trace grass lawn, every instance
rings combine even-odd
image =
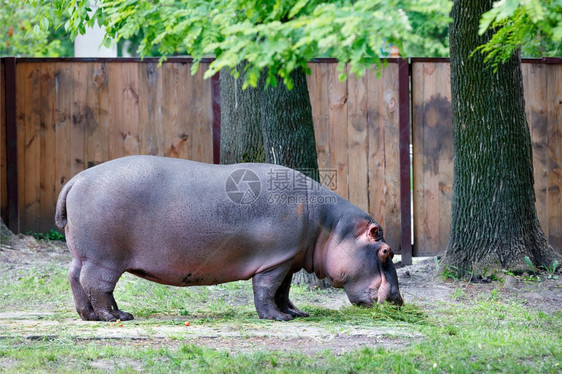
[[[0,372],[12,373],[33,372],[117,372],[182,372],[223,373],[299,372],[324,373],[386,372],[407,373],[427,372],[450,373],[497,372],[516,373],[562,373],[562,312],[560,308],[560,281],[543,277],[540,282],[518,277],[516,286],[509,291],[501,281],[481,286],[458,281],[446,281],[440,278],[426,280],[423,287],[411,287],[404,278],[406,305],[400,309],[386,305],[368,309],[347,305],[344,292],[337,290],[315,291],[295,286],[290,293],[296,305],[311,313],[311,317],[288,322],[260,321],[254,309],[251,282],[239,282],[209,287],[175,288],[155,284],[126,274],[118,284],[115,295],[121,309],[133,313],[136,320],[122,323],[82,322],[75,311],[65,272],[70,258],[62,247],[39,242],[22,250],[0,248]],[[544,290],[555,296],[550,304],[533,305],[528,295],[540,296]],[[449,291],[443,300],[434,300],[433,295],[445,287]]]

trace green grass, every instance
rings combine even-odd
[[[243,330],[263,326],[289,326],[293,324],[259,320],[254,309],[250,282],[237,282],[220,286],[178,289],[155,284],[127,275],[117,284],[116,297],[122,309],[132,312],[138,319],[126,323],[125,328],[143,328],[148,336],[146,340],[123,339],[119,340],[91,339],[98,332],[115,332],[118,326],[105,323],[68,324],[66,319],[77,320],[66,276],[66,270],[62,265],[55,264],[44,267],[34,267],[24,270],[3,271],[0,277],[0,312],[22,311],[29,312],[46,311],[54,324],[40,327],[7,321],[0,325],[0,371],[9,373],[32,372],[105,372],[109,369],[117,373],[142,372],[166,373],[170,372],[221,373],[302,372],[323,373],[328,372],[463,373],[486,372],[525,373],[559,373],[562,369],[562,312],[547,313],[533,310],[515,301],[503,300],[495,290],[466,303],[458,302],[468,297],[459,282],[459,291],[454,292],[450,302],[428,309],[408,303],[400,309],[387,305],[379,305],[371,309],[350,307],[334,310],[316,306],[315,300],[330,297],[332,291],[313,292],[301,287],[294,288],[296,304],[311,313],[311,317],[297,320],[299,324],[312,327],[321,326],[333,334],[360,327],[397,329],[417,338],[386,337],[396,340],[396,348],[361,348],[345,354],[337,354],[327,351],[308,356],[299,352],[288,353],[265,351],[259,343],[251,353],[238,353],[197,346],[197,339],[187,339],[190,329],[166,340],[150,338],[163,326],[180,326],[187,318],[195,325],[209,326],[221,330]],[[34,335],[45,339],[29,338]]]

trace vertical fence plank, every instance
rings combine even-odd
[[[358,79],[354,74],[350,74],[348,68],[348,99],[347,103],[348,107],[348,142],[347,146],[348,150],[349,172],[349,200],[354,204],[365,211],[369,210],[368,171],[368,144],[367,93],[367,74]]]
[[[369,176],[369,212],[374,219],[382,226],[384,231],[388,231],[385,218],[386,206],[384,177],[386,160],[385,159],[385,139],[384,124],[381,104],[383,101],[383,92],[382,81],[378,78],[375,70],[370,70],[366,72],[368,84],[367,93],[368,132],[369,146],[368,174]]]
[[[434,64],[424,64],[423,72],[425,80],[424,91],[424,120],[423,125],[425,129],[423,138],[424,148],[424,167],[423,198],[426,204],[426,210],[424,213],[424,221],[425,250],[429,252],[435,251],[440,252],[444,249],[440,247],[439,228],[439,219],[438,215],[439,207],[438,181],[439,165],[439,150],[436,143],[442,141],[437,138],[437,130],[439,123],[438,115],[436,109],[433,105],[429,105],[429,101],[434,100],[437,98],[436,76],[435,72],[438,67]]]
[[[441,62],[437,64],[436,73],[436,85],[438,88],[442,99],[431,102],[435,106],[438,117],[437,125],[438,131],[438,139],[447,139],[447,141],[440,140],[438,152],[439,157],[438,168],[438,199],[439,203],[437,212],[439,219],[438,227],[439,231],[439,242],[438,247],[441,252],[445,250],[448,243],[450,230],[451,214],[452,186],[453,182],[452,178],[454,170],[453,155],[453,134],[452,111],[451,103],[452,99],[450,84],[450,69],[449,64]]]
[[[211,103],[209,104],[212,111],[212,130],[213,152],[213,163],[218,164],[220,163],[220,143],[221,121],[221,109],[220,84],[220,72],[216,72],[211,79],[211,97],[212,95]],[[205,70],[207,70],[209,64],[206,64]]]
[[[159,97],[158,84],[160,76],[161,70],[154,61],[143,64],[139,63],[138,68],[139,109],[139,128],[141,133],[140,140],[140,151],[142,154],[155,155],[164,155],[163,132],[163,124],[160,118]]]
[[[549,64],[546,68],[546,77],[544,86],[546,86],[546,111],[547,115],[546,144],[547,168],[548,175],[546,184],[548,213],[546,217],[546,221],[541,222],[542,226],[548,233],[547,238],[552,246],[560,253],[562,253],[562,140],[562,64]]]
[[[367,75],[368,84],[367,93],[368,100],[369,150],[368,168],[369,182],[369,212],[374,219],[381,224],[385,233],[385,239],[397,253],[400,247],[400,204],[398,199],[400,192],[399,167],[399,140],[398,133],[399,129],[398,100],[398,69],[396,64],[390,63],[387,67],[382,68],[379,77],[376,70],[368,70]]]
[[[72,177],[86,168],[85,135],[87,116],[86,117],[87,105],[87,84],[88,66],[86,62],[72,65],[71,70],[73,75],[72,94],[73,99],[71,107],[71,114],[72,122],[70,138],[70,145],[71,163],[70,170]]]
[[[414,229],[414,254],[418,253],[423,241],[424,233],[424,223],[425,201],[422,197],[424,191],[422,187],[424,178],[424,160],[423,156],[424,146],[423,140],[424,126],[419,124],[423,124],[424,79],[422,63],[412,63],[412,70],[411,84],[412,88],[412,132],[413,154],[413,183]]]
[[[548,223],[547,186],[548,177],[547,152],[547,127],[546,94],[545,85],[548,85],[546,78],[546,66],[542,64],[522,64],[523,80],[525,96],[525,112],[529,127],[533,151],[533,165],[535,188],[536,203],[535,204],[538,216],[546,236],[548,237]]]
[[[390,246],[398,253],[401,241],[400,176],[400,146],[399,141],[400,137],[399,108],[398,84],[399,80],[397,63],[390,63],[382,71],[382,82],[383,93],[381,107],[381,111],[384,129],[384,137],[385,141],[384,150],[385,154],[384,156],[385,162],[384,177],[385,221],[387,229],[385,233],[385,239]]]
[[[411,118],[410,120],[410,61],[399,58],[398,65],[398,92],[399,152],[400,204],[400,250],[402,263],[408,265],[412,265],[412,219],[411,196],[411,175],[410,152]]]
[[[337,185],[336,192],[348,200],[348,181],[347,138],[347,87],[346,82],[339,81],[339,74],[336,63],[328,65],[328,122],[330,138],[330,168],[335,169],[337,174]]]
[[[138,116],[139,114],[138,109],[139,97],[138,82],[137,63],[124,63],[122,73],[125,80],[125,85],[123,93],[123,101],[124,107],[122,109],[126,119],[123,124],[123,131],[122,135],[123,139],[123,146],[125,155],[138,155],[140,152],[139,137]]]
[[[176,108],[179,102],[177,93],[178,87],[176,83],[179,79],[178,76],[178,72],[175,66],[170,64],[162,65],[159,92],[162,99],[160,103],[161,119],[163,123],[165,151],[165,156],[170,157],[178,157],[179,154],[178,149],[179,145],[176,138],[177,128],[177,113]]]
[[[1,104],[4,108],[4,134],[3,143],[1,149],[5,150],[5,183],[7,218],[6,225],[13,231],[18,232],[20,228],[20,215],[21,211],[20,206],[22,179],[19,175],[18,164],[18,158],[22,148],[20,144],[20,135],[21,131],[18,131],[17,94],[18,87],[17,78],[17,63],[15,58],[4,58],[4,79],[3,83],[4,95],[4,99]]]
[[[136,64],[132,63],[121,63],[113,62],[107,64],[108,75],[110,83],[110,95],[109,106],[110,110],[109,153],[110,159],[137,154],[139,153],[138,114],[138,100],[137,75]]]
[[[195,106],[198,129],[197,130],[197,135],[200,158],[192,158],[195,160],[209,163],[213,162],[212,122],[213,121],[212,108],[212,83],[211,78],[207,79],[203,78],[209,64],[201,64],[196,75],[191,79],[194,79],[194,83],[200,85],[193,98]],[[189,72],[191,68],[191,64],[187,64],[187,71]],[[195,147],[192,143],[192,147],[195,148]]]
[[[43,104],[41,100],[41,74],[36,63],[18,63],[17,78],[18,84],[16,97],[18,110],[22,110],[18,117],[22,122],[18,122],[18,153],[18,159],[24,161],[22,165],[18,165],[18,181],[20,201],[20,210],[21,214],[20,225],[21,229],[32,227],[39,227],[40,204],[39,197],[40,169],[40,108]]]
[[[54,218],[56,204],[56,200],[64,184],[72,177],[71,172],[71,149],[70,145],[72,122],[73,78],[71,65],[68,63],[58,63],[55,76],[55,82],[56,90],[55,94],[56,102],[55,153],[56,151],[55,160],[54,201],[50,202],[51,211],[50,215]]]
[[[55,131],[56,123],[55,119],[56,97],[55,93],[56,89],[55,85],[56,63],[49,63],[41,66],[40,87],[39,124],[39,163],[40,167],[39,178],[39,216],[36,224],[40,232],[48,231],[52,225],[49,218],[53,217],[51,207],[55,197],[54,184],[55,186]]]
[[[414,206],[415,254],[420,255],[433,255],[444,251],[448,241],[450,224],[453,165],[451,97],[449,79],[449,64],[442,62],[414,62],[412,72],[412,90],[414,161]]]
[[[198,128],[200,119],[197,113],[197,105],[199,85],[203,83],[193,77],[190,73],[190,64],[174,64],[174,78],[171,82],[176,93],[177,101],[177,106],[175,109],[175,116],[176,130],[173,136],[173,141],[177,153],[176,157],[194,160],[201,160],[202,156],[201,151],[201,140],[198,133]]]
[[[309,66],[311,70],[311,74],[308,79],[308,85],[312,111],[315,136],[317,150],[318,166],[320,170],[325,170],[330,168],[330,162],[329,158],[330,150],[330,137],[328,123],[328,114],[327,95],[328,91],[327,84],[327,68],[326,64],[312,63]]]
[[[5,67],[4,60],[0,58],[0,208],[1,218],[4,223],[8,225],[8,207],[7,184],[7,173],[6,150],[6,123],[5,119],[6,115],[5,104],[6,104],[5,85]]]
[[[86,76],[86,89],[87,95],[85,99],[85,105],[83,110],[85,126],[85,163],[86,168],[92,167],[109,159],[109,130],[110,120],[108,111],[109,103],[109,93],[106,63],[97,63],[87,63]],[[136,120],[134,116],[128,120]]]

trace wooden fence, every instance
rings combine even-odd
[[[451,216],[451,202],[453,166],[452,120],[449,64],[446,60],[441,61],[414,59],[412,63],[412,121],[414,192],[414,235],[415,239],[414,254],[419,255],[430,255],[443,251],[447,246]],[[536,207],[541,225],[550,244],[562,253],[562,207],[561,203],[562,171],[562,61],[557,59],[549,61],[523,60],[522,67],[525,93],[526,113],[531,133],[536,201]]]
[[[190,75],[191,59],[171,59],[158,68],[156,60],[85,59],[0,59],[0,200],[3,219],[8,222],[16,215],[15,224],[20,231],[45,231],[54,227],[53,217],[56,198],[64,183],[79,171],[110,159],[130,154],[153,154],[210,162],[217,161],[220,108],[217,79],[202,80],[207,61],[195,76]],[[434,255],[445,250],[449,232],[453,161],[451,103],[448,62],[443,59],[413,59],[409,62],[391,59],[379,78],[373,69],[359,79],[351,75],[346,82],[339,82],[335,61],[321,60],[310,63],[312,73],[308,78],[320,169],[337,170],[337,192],[368,212],[383,225],[387,241],[393,248],[407,256],[410,252],[410,167],[407,147],[410,142],[409,112],[411,103],[411,138],[413,145],[413,187],[414,255]],[[562,63],[528,62],[523,63],[525,95],[533,143],[537,204],[540,220],[551,244],[562,252],[562,231],[560,195],[562,180],[560,152],[562,148],[561,132]],[[10,142],[10,123],[16,134],[14,148],[6,147]],[[15,97],[9,93],[14,88],[10,79],[13,74],[15,81]],[[17,175],[17,184],[13,181],[10,175]],[[10,149],[18,151],[10,156]]]

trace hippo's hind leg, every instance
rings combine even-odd
[[[76,309],[78,313],[83,320],[95,321],[99,319],[92,306],[85,292],[80,283],[80,275],[82,266],[82,262],[78,258],[73,258],[68,274],[68,279],[73,293]]]
[[[286,277],[289,269],[289,264],[283,265],[255,275],[252,280],[253,284],[254,298],[256,309],[260,318],[263,319],[282,320],[287,321],[293,319],[292,315],[282,311],[278,306],[275,299],[276,293]]]
[[[293,275],[292,273],[288,273],[285,278],[275,294],[275,301],[280,311],[287,314],[291,315],[293,317],[306,317],[310,314],[297,308],[296,308],[289,298],[289,293]]]
[[[116,284],[122,273],[98,266],[90,261],[84,261],[80,274],[80,283],[85,293],[88,297],[89,301],[99,320],[106,321],[114,321],[118,319],[123,320],[132,320],[133,316],[129,313],[119,310],[113,296],[113,292]]]

